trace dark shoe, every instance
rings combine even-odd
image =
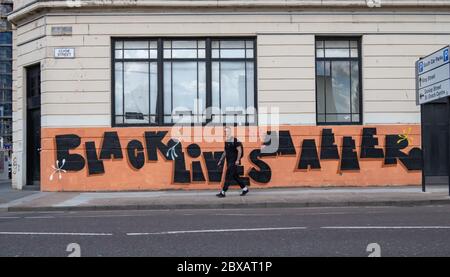
[[[247,190],[241,192],[240,196],[244,196],[249,192],[248,188]]]
[[[215,195],[219,198],[225,198],[226,197],[225,194],[221,193],[219,193]]]

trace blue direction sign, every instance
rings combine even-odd
[[[450,47],[448,46],[440,50],[431,54],[426,57],[422,58],[416,62],[416,102],[418,106],[441,98],[450,96],[450,66],[449,53]]]
[[[416,63],[416,101],[418,105],[424,104],[438,99],[450,96],[450,67],[449,54],[450,46],[447,46],[423,58],[419,59]],[[423,169],[422,171],[422,181],[423,191],[425,191],[425,174]],[[450,192],[450,173],[449,176],[449,194]],[[450,137],[448,137],[446,141],[450,141]],[[423,149],[427,148],[425,143]],[[446,112],[443,116],[447,116]],[[423,133],[423,127],[422,129],[422,135]],[[448,152],[448,158],[450,155]]]

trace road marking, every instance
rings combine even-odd
[[[28,217],[23,217],[26,219],[52,219],[56,217],[53,216],[32,216]]]
[[[0,235],[48,235],[53,236],[51,235],[58,236],[111,236],[114,234],[110,233],[69,233],[51,232],[0,232]]]
[[[20,217],[0,217],[0,219],[20,219]]]
[[[322,229],[450,229],[450,226],[327,226],[325,227],[319,227]]]
[[[131,236],[152,235],[156,235],[177,234],[200,233],[210,233],[231,232],[242,232],[263,231],[267,231],[288,230],[301,230],[308,229],[305,227],[280,227],[278,228],[260,228],[238,229],[220,229],[200,230],[196,230],[174,231],[159,232],[149,233],[128,233],[125,235]]]

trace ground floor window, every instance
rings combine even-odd
[[[316,38],[316,87],[317,121],[318,124],[361,124],[362,120],[361,115],[362,104],[361,103],[361,76],[360,43],[358,38]]]
[[[194,124],[217,123],[252,124],[256,123],[255,79],[255,38],[201,38],[166,39],[113,39],[113,89],[113,106],[114,112],[113,121],[114,125],[162,125],[179,123]]]

